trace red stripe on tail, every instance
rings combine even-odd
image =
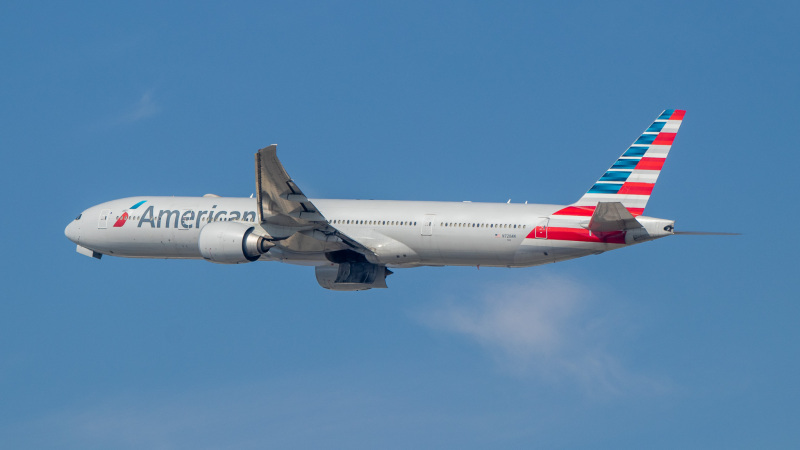
[[[569,206],[554,213],[553,212],[553,216],[559,215],[580,216],[588,217],[592,216],[596,208],[595,206]],[[625,207],[634,217],[639,216],[643,214],[644,208],[637,208]]]
[[[582,216],[592,216],[596,207],[594,206],[568,206],[552,214],[555,215],[559,215]]]
[[[676,135],[676,133],[669,133],[663,132],[658,134],[652,144],[653,145],[672,145]]]
[[[627,182],[623,184],[618,194],[643,195],[651,195],[652,189],[653,191],[654,184],[650,183]]]
[[[677,110],[675,111],[674,111],[669,120],[681,120],[683,119],[686,112],[685,110]]]
[[[634,170],[661,170],[665,161],[665,158],[661,158],[643,157],[636,166]]]

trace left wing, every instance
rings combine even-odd
[[[261,223],[268,221],[270,224],[294,228],[305,227],[314,227],[317,223],[325,222],[325,218],[321,215],[290,177],[278,159],[276,154],[277,146],[273,144],[258,151],[255,156],[256,162],[256,174],[258,209],[257,213]]]
[[[348,249],[354,250],[365,255],[372,255],[371,251],[353,239],[331,226],[317,208],[303,193],[288,174],[277,157],[277,146],[274,144],[260,150],[255,154],[257,194],[257,212],[260,223],[266,232],[277,239],[276,244],[284,250],[295,252],[329,252]]]

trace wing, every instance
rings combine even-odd
[[[278,159],[276,151],[278,147],[274,144],[258,151],[255,156],[256,160],[256,174],[258,209],[258,216],[262,223],[268,222],[273,225],[295,228],[309,228],[326,221],[323,217],[289,176]]]
[[[277,146],[274,144],[260,150],[255,154],[257,195],[257,213],[262,226],[270,235],[279,239],[277,243],[280,248],[294,252],[329,252],[350,249],[369,256],[372,252],[358,242],[331,226],[317,208],[305,195],[290,177],[277,157]]]

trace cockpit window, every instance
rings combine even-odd
[[[78,215],[75,219],[76,221],[81,219],[82,213]]]

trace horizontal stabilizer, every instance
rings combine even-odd
[[[629,230],[643,227],[624,206],[621,202],[599,202],[592,216],[587,228],[591,231],[597,232]]]

